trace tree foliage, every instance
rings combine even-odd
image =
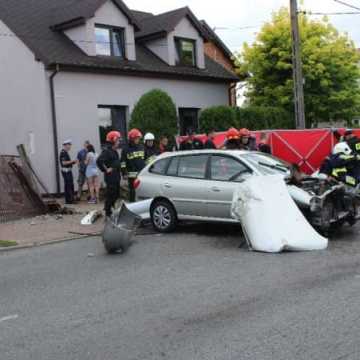
[[[229,106],[213,106],[215,107],[210,107],[203,110],[200,114],[199,121],[200,127],[200,131],[205,133],[208,131],[213,129],[217,131],[224,131],[232,127],[236,127],[237,125],[236,113],[234,108]]]
[[[154,134],[158,138],[162,135],[171,136],[177,134],[177,118],[176,107],[171,97],[165,92],[158,89],[154,89],[143,95],[136,104],[132,113],[130,124],[130,128],[139,128],[143,133],[150,132]]]
[[[306,15],[300,15],[299,20],[301,37],[305,100],[307,126],[316,125],[319,121],[344,120],[350,120],[359,110],[360,99],[359,90],[359,80],[360,76],[359,65],[360,58],[353,42],[345,35],[340,34],[325,18],[318,20],[309,19]],[[239,68],[238,72],[241,77],[246,79],[248,86],[247,97],[251,105],[260,106],[280,107],[293,114],[294,110],[293,99],[292,55],[290,21],[287,8],[283,8],[278,12],[273,14],[272,21],[264,25],[252,46],[245,44],[243,51],[237,58]]]

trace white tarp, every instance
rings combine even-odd
[[[289,194],[287,187],[282,176],[276,175],[269,176],[254,176],[239,185],[234,194],[232,206],[232,216],[241,223],[248,242],[253,250],[272,253],[277,253],[285,250],[296,251],[322,250],[327,248],[328,244],[328,240],[317,233],[302,214]]]

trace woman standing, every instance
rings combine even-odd
[[[93,145],[89,144],[87,147],[88,153],[85,160],[86,168],[86,176],[90,193],[91,199],[87,202],[90,204],[96,204],[99,198],[100,188],[100,184],[99,173],[96,162],[98,156],[96,153]]]

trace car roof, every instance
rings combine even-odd
[[[221,154],[225,155],[229,155],[229,154],[234,156],[245,155],[243,154],[253,153],[253,151],[241,150],[228,150],[208,149],[204,149],[202,150],[188,150],[184,151],[168,152],[161,154],[158,158],[158,159],[163,158],[176,156],[191,155],[212,154],[217,154],[217,155]]]

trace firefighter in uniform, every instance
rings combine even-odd
[[[326,158],[322,165],[320,169],[320,173],[327,175],[329,179],[333,179],[337,181],[345,183],[347,185],[354,187],[356,186],[358,181],[353,175],[353,169],[356,164],[358,160],[357,155],[353,155],[350,148],[346,142],[339,142],[334,148],[331,155]]]
[[[129,198],[130,202],[134,202],[136,197],[135,188],[135,181],[139,172],[146,166],[145,159],[145,154],[144,147],[140,143],[142,137],[142,133],[137,129],[133,129],[129,131],[128,138],[129,142],[127,147],[123,149],[121,157],[121,168],[124,176],[127,176],[128,180],[129,190]]]
[[[120,197],[121,164],[119,155],[117,150],[118,150],[120,145],[121,133],[117,131],[112,131],[107,134],[106,139],[106,143],[102,152],[97,160],[97,165],[104,174],[104,178],[106,185],[106,189],[104,209],[107,217],[110,217],[112,213],[112,209],[116,202]]]
[[[256,139],[251,136],[251,132],[247,129],[245,128],[243,128],[239,130],[239,137],[240,141],[239,142],[239,149],[242,150],[252,150],[252,151],[256,150]]]
[[[155,136],[151,133],[147,133],[144,137],[144,142],[145,160],[146,164],[148,164],[152,163],[159,154],[159,152],[155,145]]]
[[[65,204],[74,204],[74,182],[72,170],[73,165],[77,164],[78,160],[71,160],[69,153],[71,149],[72,144],[72,140],[67,140],[63,142],[63,148],[60,153],[59,160],[60,158],[61,171],[64,181]]]
[[[360,139],[355,135],[351,129],[347,129],[349,130],[346,130],[344,135],[344,139],[351,149],[354,154],[360,154]]]
[[[226,140],[223,146],[224,149],[229,150],[237,150],[239,147],[239,131],[235,128],[230,128],[226,133]]]

